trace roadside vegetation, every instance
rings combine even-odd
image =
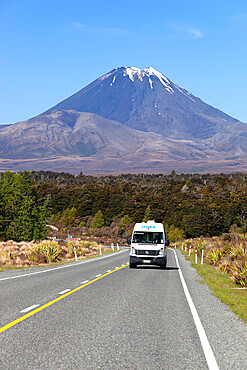
[[[90,257],[99,255],[101,250],[102,255],[109,252],[108,248],[100,247],[97,242],[74,241],[63,241],[61,242],[46,240],[39,242],[15,242],[11,240],[6,242],[0,242],[0,271],[8,269],[21,268],[31,266],[36,266],[45,265],[51,263],[58,263],[75,260],[75,252],[78,259],[84,259]]]
[[[221,237],[205,238],[200,238],[188,240],[176,244],[191,262],[193,266],[204,279],[204,283],[210,286],[215,296],[216,296],[247,323],[247,240],[246,235],[235,232],[226,234]],[[197,263],[195,263],[196,259],[196,251],[197,253]],[[202,265],[202,253],[204,256]]]

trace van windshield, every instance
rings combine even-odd
[[[163,234],[162,232],[134,232],[132,242],[135,243],[150,243],[157,244],[164,243],[164,239]]]

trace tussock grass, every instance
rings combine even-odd
[[[191,254],[193,255],[197,250],[198,261],[200,260],[202,253],[202,249],[204,252],[204,262],[215,267],[217,269],[231,276],[235,283],[242,287],[247,287],[247,239],[242,239],[239,234],[233,233],[235,234],[226,234],[222,237],[203,238],[203,237],[195,239],[188,240],[183,242],[184,247],[191,247]],[[185,250],[182,247],[182,243],[177,243],[181,250]]]
[[[200,282],[208,285],[212,290],[213,294],[218,298],[225,304],[240,318],[247,323],[247,290],[238,288],[240,287],[236,285],[228,274],[225,273],[216,269],[212,265],[204,264],[195,264],[193,261],[195,257],[188,257],[186,253],[186,259],[191,261],[192,266],[196,269],[199,275],[203,277],[204,281]]]
[[[76,240],[65,242],[60,245],[57,241],[46,240],[39,242],[24,242],[18,243],[11,240],[7,242],[0,242],[0,271],[36,266],[42,266],[51,264],[70,262],[75,259],[75,250],[77,255],[78,260],[87,258],[90,256],[96,256],[100,254],[100,246],[94,241],[80,241]],[[103,255],[109,251],[106,247],[102,246],[101,250]]]
[[[18,270],[26,268],[30,268],[34,267],[36,268],[38,267],[57,266],[74,262],[74,260],[73,260],[70,259],[58,262],[45,263],[33,266],[29,265],[30,266],[24,265],[25,266],[9,265],[1,265],[0,263],[0,272],[8,270]],[[91,254],[93,255],[89,255],[82,257],[78,257],[78,261],[100,257],[100,254]],[[113,253],[118,252],[115,250],[114,252],[110,249],[104,251],[104,255]]]

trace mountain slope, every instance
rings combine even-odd
[[[75,110],[81,112],[92,112],[109,119],[115,120],[135,129],[159,133],[163,136],[178,139],[195,139],[193,138],[205,139],[210,137],[228,126],[237,122],[237,120],[218,110],[208,105],[152,68],[143,69],[122,67],[113,70],[93,82],[78,92],[49,110]]]
[[[21,122],[6,128],[0,131],[0,157],[7,158],[25,159],[52,156],[62,156],[77,155],[83,157],[93,157],[101,159],[112,157],[131,156],[137,153],[144,155],[150,152],[159,152],[166,153],[167,157],[171,156],[179,158],[201,158],[205,156],[201,148],[190,148],[191,141],[186,142],[165,138],[158,134],[140,131],[129,128],[119,122],[109,120],[92,113],[71,111],[52,111],[52,113],[45,113],[27,121]]]

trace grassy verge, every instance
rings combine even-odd
[[[194,263],[191,258],[186,255],[186,259],[191,261],[192,266],[196,269],[199,275],[203,277],[204,281],[202,283],[206,284],[211,287],[213,294],[218,298],[225,304],[239,317],[247,323],[247,290],[237,289],[241,286],[236,285],[227,274],[218,270],[211,265],[203,264],[204,265]]]
[[[8,270],[18,270],[26,268],[40,267],[53,266],[57,266],[69,263],[71,263],[75,262],[75,259],[72,258],[72,259],[61,261],[49,263],[42,264],[38,265],[28,266],[8,265],[0,265],[0,272]],[[102,256],[99,254],[92,254],[94,255],[90,255],[82,257],[78,257],[78,261],[82,261],[88,259],[96,258]],[[105,255],[117,252],[117,250],[114,251],[110,250],[103,253],[103,255]]]

